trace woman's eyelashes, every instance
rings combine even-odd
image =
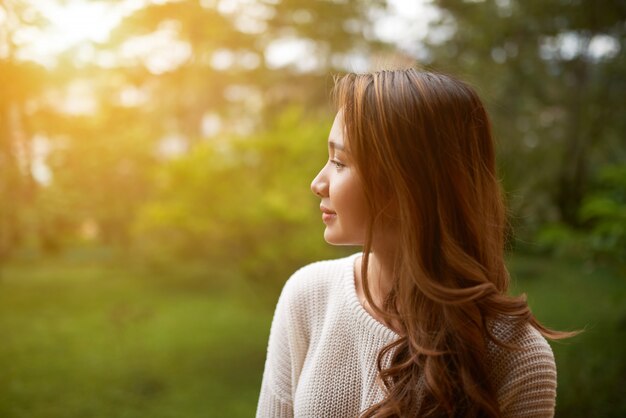
[[[345,164],[344,164],[339,161],[335,159],[331,159],[330,162],[337,170],[340,170],[345,167]]]

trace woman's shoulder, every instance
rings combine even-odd
[[[311,263],[302,267],[292,274],[283,287],[281,294],[281,299],[290,304],[315,303],[323,303],[332,295],[337,288],[343,286],[343,282],[353,271],[353,262],[356,254],[338,259],[324,260]]]
[[[346,287],[344,281],[352,270],[351,256],[339,259],[319,261],[304,266],[291,275],[283,287],[275,310],[274,319],[277,328],[283,327],[291,329],[298,329],[298,333],[307,333],[314,324],[323,323],[320,318],[326,312],[332,311],[341,306],[342,297],[345,293],[340,290]],[[304,340],[308,339],[305,334]]]
[[[551,416],[550,411],[554,412],[557,379],[555,362],[552,350],[547,341],[538,330],[528,323],[520,323],[505,318],[494,322],[492,328],[493,335],[499,341],[514,348],[503,347],[493,342],[489,342],[489,353],[492,382],[498,393],[498,397],[501,408],[505,416],[516,416],[517,412],[521,412],[530,408],[534,410],[541,416]]]
[[[536,328],[526,322],[515,321],[511,319],[504,318],[493,322],[491,327],[491,331],[494,337],[501,343],[512,347],[501,346],[490,340],[488,350],[492,361],[494,362],[496,366],[501,364],[503,368],[509,369],[513,366],[518,366],[518,368],[541,366],[551,374],[555,375],[554,358],[552,350],[547,341]],[[500,371],[497,366],[496,371]]]
[[[502,317],[491,322],[491,330],[495,338],[506,344],[511,344],[522,348],[541,348],[552,353],[549,345],[546,340],[536,328],[526,321],[519,321],[512,318]]]

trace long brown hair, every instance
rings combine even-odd
[[[370,206],[371,217],[363,249],[362,286],[366,299],[388,324],[399,324],[400,339],[382,349],[378,356],[379,377],[385,392],[384,399],[364,412],[364,417],[419,416],[499,417],[500,413],[495,388],[490,385],[485,361],[489,339],[508,349],[516,349],[494,338],[489,325],[491,320],[506,317],[521,324],[530,324],[546,337],[561,338],[570,334],[554,332],[541,325],[532,315],[524,298],[506,295],[509,279],[504,260],[506,221],[505,209],[496,170],[495,155],[490,122],[484,107],[474,90],[463,82],[442,74],[408,69],[363,74],[350,74],[335,80],[334,100],[344,119],[345,137]],[[367,281],[367,265],[377,224],[392,217],[400,227],[391,289],[380,306],[374,305]],[[384,369],[385,357],[390,360]]]

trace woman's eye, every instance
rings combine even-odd
[[[340,169],[345,167],[346,166],[342,163],[336,160],[330,160],[331,164],[335,166],[336,169]]]

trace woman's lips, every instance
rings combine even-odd
[[[320,205],[320,209],[322,212],[322,220],[326,223],[331,221],[335,219],[336,217],[336,213],[334,212],[322,205]]]
[[[322,217],[323,222],[327,223],[335,219],[336,218],[336,214],[332,213],[324,213],[323,212]]]

